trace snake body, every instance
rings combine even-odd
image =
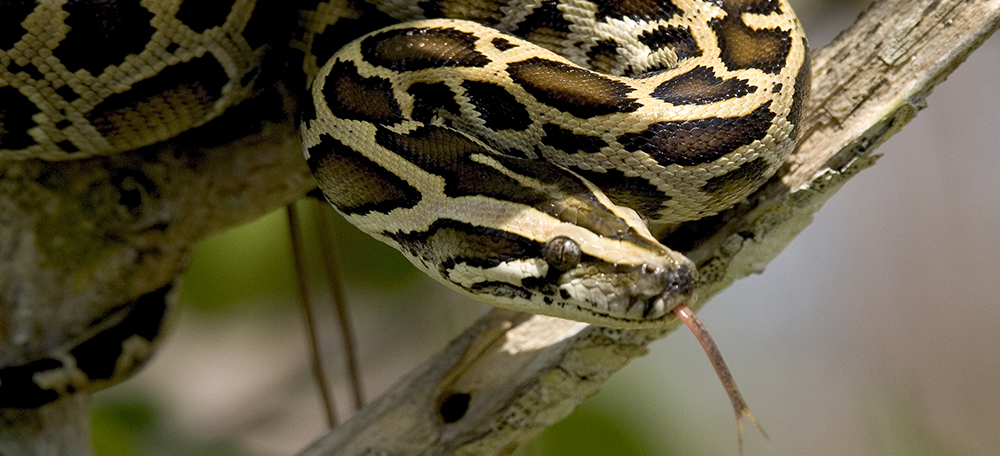
[[[805,83],[805,41],[789,8],[779,2],[677,3],[634,17],[592,9],[566,21],[565,29],[586,21],[592,32],[568,59],[516,37],[470,22],[439,19],[406,23],[377,31],[346,46],[323,67],[313,86],[315,114],[304,120],[302,130],[307,159],[329,200],[356,226],[402,251],[418,267],[449,286],[490,304],[614,327],[658,327],[677,304],[692,298],[696,270],[688,260],[658,243],[643,223],[673,224],[714,214],[742,199],[771,175],[793,149]],[[607,57],[637,52],[646,58],[608,62]],[[627,33],[611,27],[628,19],[636,21]],[[603,66],[606,75],[580,65]]]
[[[673,307],[693,299],[697,272],[690,260],[659,243],[650,230],[712,215],[747,197],[774,173],[794,147],[809,80],[808,49],[802,29],[786,0],[539,0],[483,2],[394,0],[374,3],[379,10],[404,23],[372,31],[365,28],[360,6],[342,0],[301,6],[291,52],[306,55],[301,65],[313,102],[303,102],[301,134],[304,154],[328,200],[354,225],[398,249],[426,273],[450,287],[493,305],[621,328],[664,326]],[[296,22],[289,6],[273,1],[236,0],[231,6],[197,9],[198,2],[160,1],[141,6],[115,2],[43,2],[32,4],[0,0],[0,29],[17,31],[0,35],[0,159],[71,159],[132,150],[201,125],[257,90],[276,48],[274,39],[264,38],[269,20]],[[58,388],[17,380],[30,372],[15,365],[0,370],[0,392],[14,383],[46,391]],[[101,50],[87,59],[72,56],[88,46]],[[103,37],[87,44],[85,33]],[[341,49],[326,59],[330,46]]]

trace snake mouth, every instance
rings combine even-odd
[[[693,303],[696,299],[696,280],[694,270],[685,264],[675,268],[664,268],[655,270],[651,275],[656,281],[658,292],[645,299],[640,296],[631,296],[629,306],[630,310],[629,314],[633,314],[632,309],[636,309],[636,306],[641,306],[641,320],[650,321],[662,319],[680,305]]]
[[[692,290],[687,292],[679,294],[675,293],[665,293],[649,300],[644,310],[643,319],[648,320],[654,320],[659,319],[673,312],[678,306],[691,304],[696,301],[696,293]]]

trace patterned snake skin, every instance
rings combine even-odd
[[[292,4],[270,0],[220,2],[0,1],[0,160],[66,160],[131,151],[203,125],[279,78],[300,89],[302,151],[328,199],[351,223],[401,251],[419,268],[451,288],[493,305],[620,328],[659,327],[669,322],[675,306],[693,301],[697,271],[689,260],[659,243],[649,230],[715,214],[741,200],[767,180],[794,148],[810,75],[806,37],[786,0],[656,0],[390,1],[361,4],[346,0]],[[77,338],[27,364],[0,368],[0,407],[36,407],[63,395],[126,377],[136,363],[119,363],[118,359],[140,360],[135,343],[150,340],[157,332],[131,321],[161,321],[165,306],[134,305],[136,316],[92,335],[111,348],[101,370],[73,358],[90,338]]]

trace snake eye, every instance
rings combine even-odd
[[[561,236],[553,239],[548,242],[545,247],[543,253],[544,260],[552,267],[559,270],[564,271],[571,269],[579,264],[582,255],[580,247],[576,242],[567,237]]]

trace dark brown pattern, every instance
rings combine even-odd
[[[37,408],[57,399],[62,395],[79,391],[78,386],[86,390],[97,385],[87,383],[100,382],[106,383],[117,380],[137,368],[146,359],[133,359],[133,365],[119,365],[126,340],[137,335],[149,343],[159,336],[169,309],[166,297],[172,286],[167,286],[146,294],[124,305],[122,312],[128,312],[122,321],[73,346],[68,347],[69,355],[75,359],[75,366],[67,366],[59,359],[48,357],[37,359],[18,365],[0,368],[0,409],[11,408],[20,409]],[[61,378],[66,378],[66,383],[59,385],[47,385],[57,389],[44,388],[35,381],[35,374],[62,369],[78,369],[86,378],[83,384],[78,384],[76,376],[67,371]]]
[[[348,214],[367,214],[372,212],[387,213],[396,208],[409,208],[414,206],[423,198],[420,192],[398,176],[337,140],[328,136],[323,136],[320,143],[309,150],[310,155],[308,163],[329,201],[341,211]]]
[[[365,59],[373,65],[380,66],[399,72],[417,71],[421,69],[445,67],[481,67],[489,63],[489,59],[475,49],[476,35],[451,28],[436,28],[407,28],[391,30],[375,34],[364,39],[361,44],[361,52]]]
[[[98,2],[69,2],[62,7],[68,15],[65,22],[71,29],[52,54],[71,72],[82,68],[95,76],[103,72],[107,66],[122,62],[127,55],[141,53],[156,30],[149,23],[155,16],[135,2],[120,0],[109,0]]]
[[[208,55],[164,69],[152,77],[134,84],[128,91],[109,96],[84,116],[112,144],[129,144],[136,147],[155,142],[156,129],[173,127],[177,129],[188,127],[177,122],[164,122],[162,112],[166,111],[181,119],[204,119],[212,105],[222,94],[222,90],[229,78],[216,59]]]
[[[498,37],[492,40],[491,42],[497,50],[502,52],[519,47],[508,40],[504,38]]]
[[[542,2],[539,6],[535,7],[531,13],[525,17],[511,33],[518,36],[526,37],[533,33],[542,30],[547,30],[551,32],[566,33],[570,31],[570,23],[564,19],[563,14],[558,8],[559,1],[551,0]]]
[[[715,196],[720,199],[724,199],[727,195],[742,194],[757,188],[764,183],[771,174],[770,163],[762,157],[743,164],[738,168],[726,174],[709,179],[701,189],[706,193]]]
[[[460,107],[455,100],[455,94],[448,85],[442,82],[434,83],[425,83],[421,82],[412,84],[406,91],[414,97],[412,113],[413,119],[428,124],[434,116],[457,117],[461,115]]]
[[[757,91],[757,87],[749,84],[744,80],[733,78],[724,80],[716,76],[713,70],[708,67],[696,67],[690,71],[665,81],[654,90],[651,95],[666,102],[678,105],[691,104],[702,105],[733,98],[738,98]]]
[[[27,31],[20,25],[30,12],[37,6],[36,2],[28,0],[22,0],[20,1],[7,1],[0,3],[0,49],[7,49],[14,45]]]
[[[600,21],[608,19],[621,19],[627,17],[639,21],[667,20],[684,12],[668,0],[610,0],[608,1],[598,2],[598,10],[595,18]]]
[[[462,86],[465,90],[465,95],[476,109],[485,124],[486,128],[493,130],[525,130],[534,123],[526,107],[504,88],[498,85],[485,82],[467,80],[462,82]]]
[[[600,137],[576,134],[555,124],[547,123],[542,126],[545,136],[542,137],[542,143],[557,149],[570,153],[599,153],[603,147],[609,147],[608,143]]]
[[[631,87],[584,69],[553,61],[540,58],[530,58],[525,60],[508,64],[507,70],[513,80],[522,86],[540,102],[581,118],[590,118],[598,115],[622,112],[633,112],[641,106],[635,99],[627,96],[634,91]]]
[[[804,53],[804,61],[796,76],[795,83],[796,90],[792,98],[792,102],[788,116],[788,121],[793,124],[793,129],[790,135],[793,140],[798,140],[801,123],[803,107],[811,86],[811,68],[809,51]]]
[[[720,51],[720,58],[729,70],[736,70],[756,68],[768,73],[777,74],[785,67],[786,61],[791,48],[791,37],[788,32],[777,29],[769,29],[755,30],[750,28],[743,22],[738,13],[730,12],[725,18],[713,20],[709,24],[717,34]]]
[[[664,48],[668,48],[675,52],[679,60],[695,57],[701,57],[702,51],[688,27],[670,27],[662,26],[652,31],[644,31],[639,37],[639,41],[648,46],[654,51]]]
[[[781,13],[781,6],[779,1],[775,0],[727,0],[724,6],[731,11],[759,14]]]
[[[0,90],[0,115],[0,149],[10,149],[15,150],[29,147],[35,143],[34,139],[28,134],[28,129],[35,125],[32,116],[39,112],[38,108],[15,88],[10,86],[2,86]]]
[[[378,123],[394,123],[402,120],[402,115],[399,105],[393,95],[394,91],[391,82],[386,79],[375,77],[367,78],[360,76],[352,63],[339,61],[333,65],[322,90],[327,104],[335,117]]]
[[[623,172],[616,169],[609,169],[604,172],[591,171],[574,168],[573,171],[603,190],[610,200],[617,205],[631,208],[650,219],[660,219],[657,213],[671,198],[659,190],[646,179],[641,177],[627,177]]]
[[[743,146],[764,138],[775,115],[770,109],[771,102],[769,101],[748,115],[739,117],[721,118],[714,117],[696,120],[659,122],[651,125],[646,131],[637,134],[633,133],[623,135],[618,139],[627,150],[642,150],[663,166],[674,164],[689,166],[711,162]]]

